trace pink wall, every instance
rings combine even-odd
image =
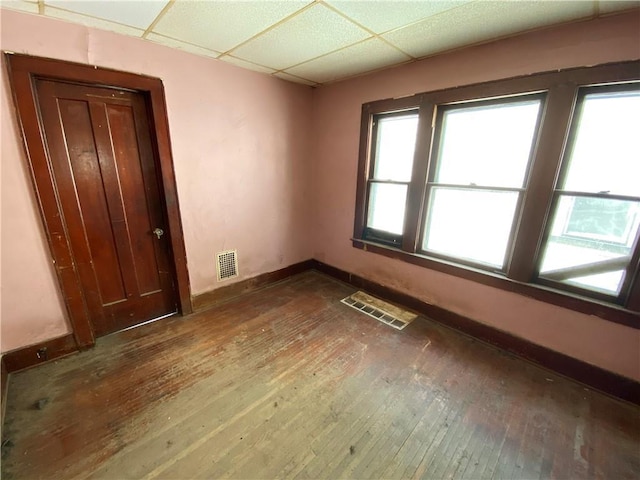
[[[159,77],[164,81],[178,191],[183,223],[192,294],[197,294],[225,285],[216,281],[215,253],[225,249],[238,249],[240,280],[311,258],[311,203],[306,187],[309,167],[312,96],[310,88],[246,70],[218,61],[174,50],[142,40],[26,14],[2,10],[0,49],[86,63]],[[65,334],[69,331],[30,182],[3,65],[1,84],[2,170],[0,181],[2,227],[1,231],[2,263],[1,348],[3,352]]]
[[[223,249],[238,248],[241,280],[313,257],[530,340],[640,381],[640,333],[635,330],[506,292],[351,248],[361,103],[372,100],[558,68],[640,58],[638,15],[622,15],[534,33],[429,59],[416,63],[314,90],[222,63],[124,36],[29,15],[2,10],[0,47],[7,50],[98,65],[160,77],[165,84],[172,145],[193,295],[222,286],[215,280],[214,253]],[[2,352],[69,333],[30,183],[3,68],[0,113],[2,136],[0,182],[1,208],[1,344]]]
[[[415,63],[323,87],[314,92],[314,161],[312,171],[314,182],[314,215],[316,226],[314,258],[407,293],[426,301],[566,354],[640,381],[640,331],[500,290],[353,248],[350,241],[353,228],[361,104],[369,101],[549,70],[640,58],[640,22],[637,12],[589,21],[532,33],[438,56]]]

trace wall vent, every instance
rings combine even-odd
[[[398,330],[402,330],[414,320],[418,315],[410,312],[371,296],[363,292],[359,291],[341,300],[341,302],[374,318]]]
[[[217,277],[218,281],[220,281],[236,277],[238,276],[237,255],[236,250],[228,250],[216,254],[217,262],[216,264],[217,268]]]

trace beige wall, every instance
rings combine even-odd
[[[0,49],[84,63],[160,77],[164,83],[178,192],[182,216],[192,294],[197,294],[219,287],[215,272],[214,253],[226,249],[238,249],[240,280],[311,258],[310,235],[311,228],[310,203],[306,187],[313,89],[235,67],[219,61],[174,50],[142,40],[26,14],[2,10]],[[2,268],[1,343],[2,352],[65,334],[69,329],[32,190],[25,157],[17,129],[4,67],[1,88],[2,170],[0,183],[2,224],[1,237]]]
[[[353,248],[350,241],[353,231],[357,163],[361,104],[370,101],[567,67],[591,65],[640,58],[640,27],[637,13],[578,23],[528,34],[447,54],[318,89],[314,95],[314,160],[312,174],[314,181],[314,214],[317,232],[313,257],[329,264],[407,293],[426,301],[539,344],[637,380],[640,380],[640,332],[636,330],[511,293]]]

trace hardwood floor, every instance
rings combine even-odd
[[[3,441],[2,475],[4,479],[141,478],[470,478],[637,478],[640,472],[640,410],[565,379],[420,317],[400,332],[338,302],[354,289],[315,272],[307,272],[268,288],[239,297],[204,312],[181,318],[172,318],[99,339],[94,349],[11,376]]]

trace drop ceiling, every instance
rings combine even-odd
[[[446,51],[552,25],[605,15],[640,6],[640,1],[554,0],[521,1],[457,0],[388,1],[296,0],[280,1],[270,0],[244,1],[181,0],[0,0],[2,7],[60,19],[141,38],[170,47],[213,58],[291,81],[315,86],[426,57]]]

